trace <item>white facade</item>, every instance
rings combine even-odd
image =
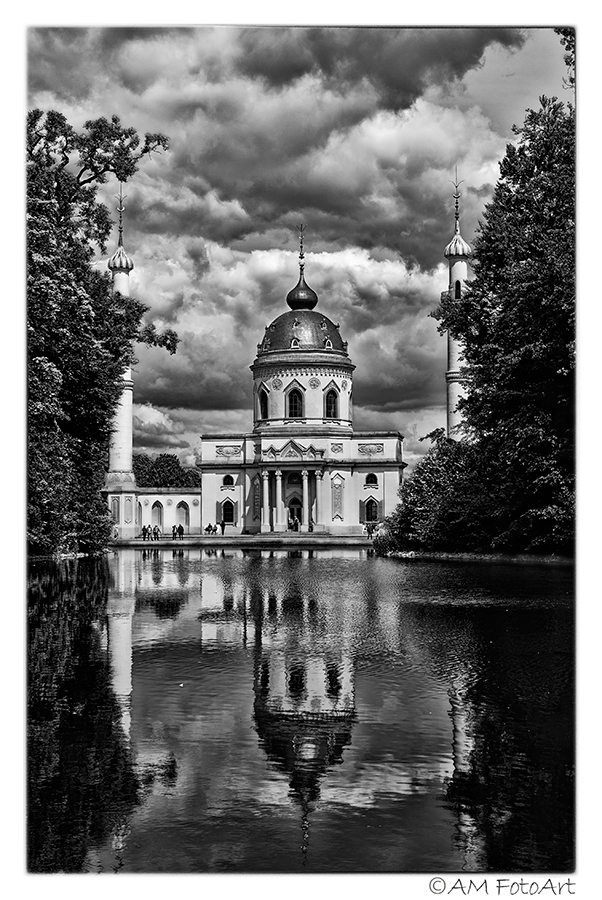
[[[340,535],[361,534],[395,510],[403,470],[402,435],[397,432],[353,432],[353,365],[337,325],[315,309],[319,298],[304,281],[303,247],[301,242],[299,282],[286,298],[289,309],[266,327],[253,364],[253,432],[201,435],[197,465],[201,475],[201,488],[137,488],[132,468],[132,420],[133,386],[130,369],[124,372],[124,392],[116,415],[107,476],[107,500],[114,522],[114,540],[140,537],[143,526],[158,526],[161,534],[171,535],[173,526],[183,525],[185,536],[203,533],[210,526],[222,526],[226,535],[295,531]],[[121,222],[118,249],[109,262],[115,290],[127,296],[132,262],[123,249]]]

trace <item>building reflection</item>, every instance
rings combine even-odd
[[[528,656],[511,645],[495,656],[504,639],[494,610],[478,611],[446,605],[401,603],[387,595],[387,585],[371,572],[366,574],[352,602],[352,582],[342,583],[340,596],[324,597],[319,579],[309,579],[304,561],[277,550],[224,554],[183,548],[146,555],[123,549],[112,558],[105,636],[114,693],[118,701],[124,738],[131,741],[132,646],[183,640],[201,653],[234,649],[253,659],[247,689],[253,693],[253,724],[269,767],[286,779],[290,799],[299,816],[302,858],[307,861],[312,814],[334,789],[339,804],[374,806],[383,795],[392,803],[403,803],[410,794],[437,793],[454,816],[455,846],[465,871],[488,871],[496,860],[500,869],[508,842],[517,842],[516,859],[523,851],[512,822],[526,820],[535,772],[547,772],[538,789],[544,803],[552,803],[552,787],[562,782],[542,748],[529,748],[528,716],[542,716],[539,694],[553,678],[552,662],[540,676],[523,666]],[[349,752],[360,731],[358,718],[373,708],[383,709],[389,698],[408,727],[405,736],[394,722],[391,749],[385,757],[375,745],[371,750],[375,764],[354,771]],[[179,768],[159,730],[138,739],[134,754],[138,772],[146,770],[177,785]],[[424,723],[422,679],[438,688],[429,696],[443,726],[441,739]],[[358,682],[356,669],[357,645],[387,673],[381,682],[377,669]],[[115,853],[122,853],[128,841],[127,823],[119,822],[112,837]],[[342,779],[328,778],[343,761],[349,761]],[[392,690],[390,672],[399,673]],[[427,743],[415,749],[422,733]]]
[[[331,633],[326,640],[319,616],[317,597],[289,589],[269,592],[257,610],[254,655],[254,715],[257,732],[268,759],[288,778],[290,795],[300,808],[302,835],[301,850],[306,860],[309,842],[310,814],[320,797],[320,781],[331,767],[342,762],[344,748],[351,743],[353,725],[356,718],[353,656],[349,645],[350,629],[342,628],[335,637]],[[261,614],[265,605],[267,616]]]

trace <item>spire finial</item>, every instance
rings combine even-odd
[[[457,165],[455,168],[455,180],[451,183],[455,186],[455,191],[453,195],[455,202],[455,233],[459,234],[460,230],[459,225],[459,200],[461,195],[459,191],[459,185],[465,182],[463,180],[458,182],[458,176]]]
[[[304,232],[306,227],[302,222],[300,225],[296,226],[299,233],[299,261],[300,271],[303,275],[304,267]]]
[[[123,196],[123,184],[120,180],[119,185],[119,194],[116,198],[119,202],[118,210],[119,216],[119,224],[118,229],[119,233],[118,242],[118,246],[123,246],[123,212],[126,210],[122,202],[127,198]]]
[[[118,233],[118,246],[116,251],[108,262],[108,268],[112,271],[122,270],[129,273],[135,266],[125,251],[123,244],[123,213],[125,209],[124,202],[126,198],[123,194],[123,184],[120,180],[119,185],[119,195],[115,195],[118,201],[118,205],[117,209],[119,214]]]

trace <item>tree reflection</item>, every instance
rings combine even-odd
[[[121,724],[120,710],[112,689],[110,668],[102,642],[102,622],[107,599],[108,571],[105,560],[79,560],[60,563],[35,563],[30,567],[28,603],[28,681],[27,685],[28,807],[28,869],[32,872],[82,872],[89,847],[119,835],[138,801],[138,784]]]
[[[454,773],[446,789],[446,799],[457,815],[457,842],[464,855],[467,869],[487,871],[573,871],[574,865],[574,695],[572,616],[563,609],[520,610],[522,630],[506,628],[506,609],[497,607],[469,609],[446,606],[414,610],[414,626],[430,652],[432,669],[448,684],[453,734]]]

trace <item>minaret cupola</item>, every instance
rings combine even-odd
[[[123,245],[123,214],[124,210],[123,201],[122,183],[120,182],[119,204],[118,208],[119,218],[119,227],[118,246],[115,252],[108,262],[107,266],[114,276],[116,272],[125,272],[129,274],[134,269],[134,263],[127,254]]]
[[[458,189],[461,182],[457,182],[457,168],[456,171],[456,181],[454,182],[455,192],[453,196],[455,201],[455,228],[453,237],[444,250],[444,257],[450,259],[457,257],[468,257],[472,255],[472,250],[469,244],[463,238],[460,233],[459,212],[459,204],[460,194]]]

